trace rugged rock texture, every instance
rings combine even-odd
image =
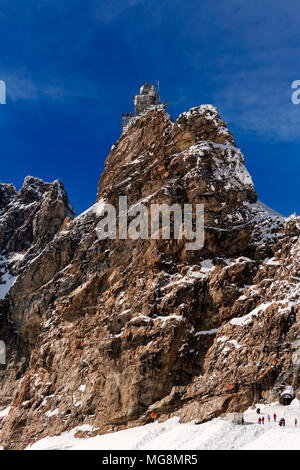
[[[1,401],[2,406],[10,405],[13,389],[27,369],[29,361],[31,349],[28,344],[33,332],[25,337],[21,333],[23,318],[16,328],[16,322],[12,320],[12,313],[9,308],[9,302],[6,296],[17,277],[29,267],[53,238],[56,233],[75,215],[69,203],[67,195],[61,182],[57,180],[52,183],[46,183],[38,178],[27,177],[18,193],[12,184],[0,184],[0,340],[5,342],[8,365],[0,365]],[[19,292],[19,299],[25,300],[27,294]],[[5,419],[0,412],[0,428]],[[31,284],[32,280],[28,278],[28,283]]]
[[[41,251],[53,237],[61,227],[66,217],[74,217],[74,213],[69,203],[67,195],[61,182],[57,180],[52,183],[45,183],[41,179],[28,176],[25,178],[23,186],[17,194],[13,185],[0,184],[0,253],[4,253],[8,258],[11,254],[22,253],[26,253],[26,261],[30,257],[32,258]]]
[[[252,180],[231,134],[213,106],[208,105],[192,109],[173,122],[163,109],[156,107],[135,120],[112,148],[106,162],[106,168],[100,180],[97,201],[88,211],[61,226],[63,217],[53,223],[53,230],[43,231],[44,223],[31,223],[31,236],[15,236],[19,229],[0,228],[6,241],[1,250],[39,250],[22,269],[2,304],[2,313],[10,340],[9,363],[2,371],[1,406],[12,405],[9,414],[3,421],[0,442],[6,448],[21,448],[49,434],[53,435],[81,424],[91,424],[100,433],[148,422],[152,410],[156,411],[161,420],[174,415],[204,421],[230,410],[242,410],[258,400],[275,399],[283,385],[292,385],[299,392],[299,371],[296,360],[300,318],[299,303],[300,219],[294,216],[286,220],[258,202]],[[118,206],[118,195],[127,195],[129,206],[142,202],[148,206],[152,203],[203,203],[205,208],[205,245],[200,251],[187,251],[185,240],[98,240],[95,229],[101,217],[104,201]],[[6,217],[9,212],[9,200],[16,197],[12,188],[3,188],[4,196],[0,200]],[[33,217],[43,220],[40,208]],[[20,358],[20,351],[25,351],[25,359]],[[23,218],[17,227],[24,227]],[[64,197],[64,211],[68,205]]]

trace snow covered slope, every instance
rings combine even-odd
[[[78,427],[69,432],[65,432],[58,436],[44,438],[26,450],[52,450],[57,449],[66,450],[70,449],[75,450],[175,450],[243,450],[247,449],[270,450],[300,450],[300,401],[296,399],[288,406],[282,406],[277,403],[273,403],[269,405],[256,405],[262,410],[259,416],[252,408],[245,412],[245,422],[243,426],[234,424],[221,418],[217,418],[203,424],[198,425],[193,422],[181,425],[179,418],[173,418],[161,423],[154,423],[117,432],[83,439],[76,438],[75,434],[79,431],[93,431],[92,427]],[[285,429],[278,426],[278,422],[281,417],[285,417],[286,423]],[[257,416],[265,417],[265,425],[257,424]],[[274,412],[277,416],[277,422],[272,421]],[[297,417],[299,428],[295,427],[294,421]],[[268,414],[272,417],[269,423],[267,418]]]
[[[4,299],[6,295],[7,294],[14,283],[16,278],[16,276],[12,276],[7,270],[7,260],[3,257],[0,256],[0,300]]]

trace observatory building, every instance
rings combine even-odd
[[[134,99],[135,111],[135,115],[137,116],[141,114],[147,110],[148,108],[157,104],[158,104],[159,99],[159,95],[157,90],[156,89],[152,84],[146,83],[140,89],[140,94],[136,95]]]
[[[158,90],[150,83],[145,83],[140,89],[140,93],[135,96],[134,100],[135,112],[135,116],[131,113],[122,113],[122,131],[126,130],[131,120],[139,116],[148,110],[156,106],[162,106],[165,108],[167,105],[167,101],[163,106],[161,103]]]

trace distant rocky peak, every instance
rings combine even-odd
[[[17,196],[22,199],[24,203],[31,203],[40,199],[45,192],[49,189],[49,184],[45,182],[39,178],[30,176],[27,176],[24,180],[24,182]]]
[[[73,208],[70,203],[68,197],[68,195],[61,180],[57,179],[52,183],[52,189],[53,193],[56,198],[64,203],[64,205],[68,211],[68,216],[72,219],[75,215]]]
[[[11,184],[0,183],[0,214],[6,206],[10,203],[15,196],[16,195],[16,191],[15,187]]]
[[[24,180],[23,187],[30,186],[44,186],[45,184],[45,182],[41,179],[37,177],[34,177],[29,175],[27,176],[26,176]]]
[[[63,184],[59,179],[56,180],[51,183],[45,182],[40,178],[31,176],[27,176],[24,180],[24,182],[21,188],[17,194],[15,192],[16,200],[16,204],[21,204],[23,208],[34,203],[39,203],[52,201],[52,203],[57,200],[61,201],[65,205],[69,212],[68,214],[71,218],[75,215],[73,210],[69,202],[68,197]]]
[[[44,182],[42,179],[30,176],[27,176],[19,192],[16,191],[13,185],[0,184],[0,253],[12,259],[16,259],[18,266],[22,260],[22,267],[29,260],[38,254],[53,238],[60,229],[65,221],[73,218],[75,214],[69,202],[68,196],[61,181],[57,180],[51,183]],[[15,262],[10,267],[15,268]],[[13,269],[16,273],[19,270]]]

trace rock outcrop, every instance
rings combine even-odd
[[[22,324],[25,318],[21,318],[17,326],[12,317],[12,312],[9,307],[8,293],[20,275],[25,272],[53,238],[56,233],[63,228],[63,224],[72,219],[75,215],[69,203],[66,192],[61,182],[57,180],[52,183],[45,183],[40,178],[27,177],[24,181],[23,185],[18,193],[12,184],[0,184],[0,340],[6,344],[6,355],[7,365],[0,364],[1,398],[2,408],[10,405],[14,388],[28,367],[31,351],[30,339],[33,334],[36,339],[36,332],[26,336],[22,336]],[[19,292],[18,297],[26,303],[26,292]],[[0,416],[0,429],[7,418]],[[27,278],[28,285],[32,286],[33,279]]]
[[[299,394],[299,370],[294,358],[298,348],[300,316],[299,301],[300,219],[295,216],[285,219],[258,202],[252,180],[244,164],[244,159],[231,134],[214,107],[208,105],[190,109],[174,122],[164,110],[156,107],[135,119],[112,148],[99,183],[97,201],[89,210],[72,220],[73,215],[60,183],[25,182],[31,189],[17,194],[12,186],[0,185],[0,242],[3,256],[18,253],[16,278],[0,307],[9,347],[7,367],[2,365],[0,407],[12,406],[3,423],[0,444],[7,448],[22,448],[47,435],[53,435],[82,424],[91,424],[97,434],[148,422],[154,409],[161,420],[177,414],[184,420],[196,419],[200,422],[233,410],[242,410],[258,400],[275,399],[282,385],[292,385]],[[202,250],[188,251],[185,240],[98,239],[96,232],[104,201],[117,206],[119,195],[128,196],[128,205],[158,203],[205,204],[205,242]],[[18,203],[24,212],[18,209],[14,212],[13,205]]]

